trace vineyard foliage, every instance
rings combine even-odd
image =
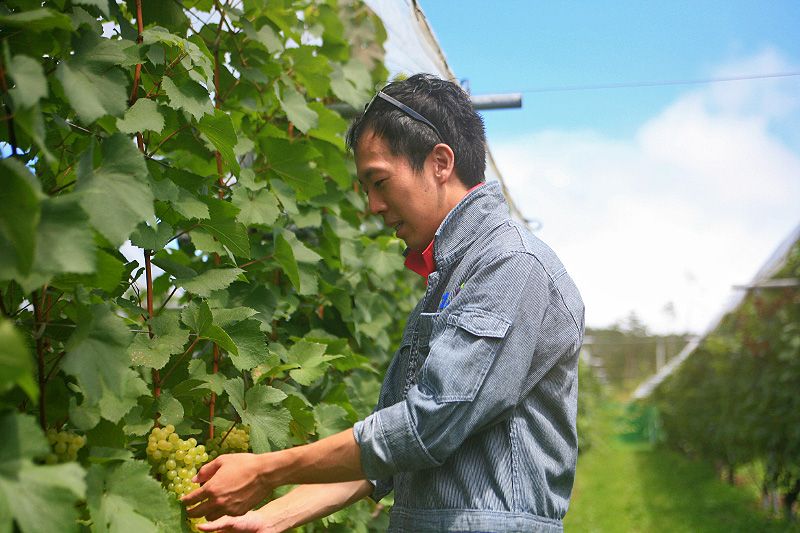
[[[341,139],[348,125],[328,104],[346,103],[359,109],[387,74],[382,62],[383,25],[359,0],[52,0],[6,0],[0,7],[0,80],[2,87],[0,230],[0,531],[44,532],[99,531],[188,531],[189,523],[147,459],[148,436],[154,428],[173,426],[178,446],[194,438],[198,443],[247,429],[252,451],[263,452],[306,443],[348,428],[373,408],[382,373],[422,280],[402,268],[402,243],[366,213],[365,199],[352,184],[353,168]],[[386,519],[381,509],[366,502],[306,528],[362,532]]]
[[[800,388],[800,290],[797,284],[791,286],[750,290],[736,310],[727,315],[720,324],[662,385],[657,388],[652,400],[659,408],[667,437],[671,443],[689,452],[706,458],[733,473],[738,466],[754,462],[764,465],[764,491],[778,490],[784,494],[788,511],[800,492],[800,397],[797,393]],[[796,281],[800,279],[800,241],[789,253],[786,263],[773,277]]]

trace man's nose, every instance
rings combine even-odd
[[[368,199],[370,212],[375,216],[377,216],[386,211],[388,207],[379,194],[372,190],[368,194]]]

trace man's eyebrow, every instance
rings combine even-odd
[[[372,176],[379,170],[370,168],[365,171],[362,176],[357,178],[358,182],[365,188],[367,181],[372,182]]]

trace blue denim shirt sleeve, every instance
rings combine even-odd
[[[537,379],[544,375],[562,354],[537,351],[541,327],[547,313],[552,312],[553,288],[552,280],[534,255],[522,252],[509,252],[500,257],[486,259],[466,282],[447,308],[430,318],[434,323],[427,356],[417,375],[417,380],[404,400],[378,410],[355,426],[355,436],[361,450],[362,466],[369,479],[388,478],[396,473],[438,466],[470,435],[508,416],[525,390],[530,390]]]

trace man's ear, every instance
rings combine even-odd
[[[438,143],[428,155],[428,163],[433,166],[434,175],[439,182],[443,184],[454,177],[454,153],[449,145],[442,143]]]

